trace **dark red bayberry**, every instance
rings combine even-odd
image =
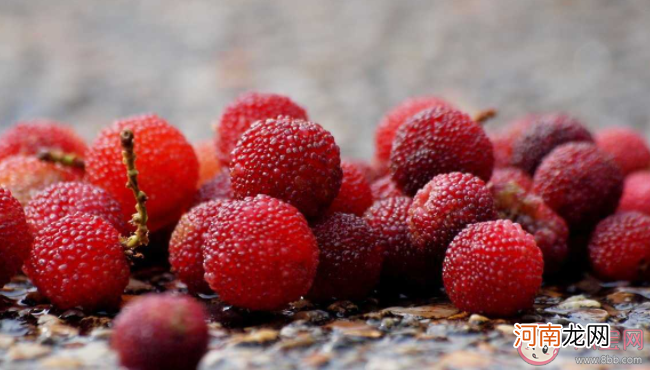
[[[596,136],[596,145],[603,151],[610,154],[621,169],[624,175],[640,170],[646,170],[650,169],[650,149],[645,139],[638,133],[631,129],[622,127],[615,127],[600,131]]]
[[[518,139],[515,140],[512,145],[512,152],[511,165],[520,168],[528,173],[532,175],[543,159],[548,154],[555,148],[563,144],[571,142],[593,142],[593,139],[589,131],[585,128],[581,122],[576,119],[563,114],[548,114],[536,117],[534,122],[522,132]]]
[[[35,120],[31,121],[18,122],[6,131],[0,137],[0,160],[13,155],[35,155],[43,151],[56,151],[75,155],[83,157],[87,148],[85,142],[69,127],[54,121],[46,120]]]
[[[378,200],[405,195],[401,191],[397,186],[390,175],[388,175],[378,179],[371,184],[371,191],[374,200]]]
[[[318,268],[314,282],[308,295],[310,299],[321,301],[335,299],[347,299],[354,300],[366,297],[379,281],[383,255],[382,248],[371,228],[365,220],[352,214],[335,213],[314,224],[312,229],[317,240],[320,252]]]
[[[230,170],[233,193],[238,199],[259,194],[265,194],[287,202],[297,208],[309,218],[321,215],[333,201],[340,189],[342,178],[342,171],[340,165],[340,151],[331,134],[316,123],[288,118],[277,118],[255,123],[243,136],[232,153]]]
[[[592,234],[589,244],[589,257],[594,273],[603,280],[610,280],[648,281],[650,277],[650,217],[636,212],[626,212],[613,215],[601,221],[597,226]]]
[[[399,129],[396,135],[391,154],[391,172],[393,180],[408,195],[413,195],[436,175],[457,171],[471,173],[479,177],[485,181],[489,180],[492,174],[494,159],[492,145],[481,126],[464,113],[446,106],[439,106],[421,112],[408,120]]]
[[[195,206],[202,203],[214,200],[223,199],[229,199],[233,197],[229,172],[221,172],[209,181],[202,185],[195,194],[193,204]]]
[[[226,107],[220,119],[215,138],[216,142],[217,152],[223,167],[229,166],[231,154],[243,133],[249,129],[256,121],[263,121],[267,119],[275,119],[281,116],[297,119],[308,120],[307,114],[305,110],[294,102],[288,97],[276,94],[250,92],[239,96],[236,100]]]
[[[208,329],[206,324],[207,314],[201,303],[187,296],[173,296],[169,294],[163,294],[159,295],[149,294],[129,303],[115,320],[114,329],[111,339],[111,347],[118,353],[121,365],[131,370],[161,370],[196,369],[201,359],[206,352],[209,340]]]
[[[304,216],[293,206],[265,195],[260,195],[239,201],[228,202],[214,219],[213,224],[205,237],[204,258],[205,279],[213,290],[227,303],[240,307],[255,310],[271,310],[283,308],[289,303],[298,299],[309,291],[317,269],[319,252],[317,242]]]
[[[370,186],[364,174],[353,164],[345,161],[341,163],[341,168],[343,172],[343,176],[341,186],[337,196],[331,204],[327,211],[329,215],[337,212],[355,214],[353,215],[362,216],[366,209],[370,207],[373,202],[373,198]]]
[[[9,190],[0,187],[0,287],[8,283],[15,274],[19,272],[24,260],[28,257],[30,248],[33,240],[22,207],[18,201],[14,198]]]
[[[469,226],[456,236],[447,251],[443,269],[443,278],[445,289],[453,304],[461,310],[495,316],[510,316],[520,311],[532,307],[534,298],[541,285],[544,266],[542,254],[535,242],[534,237],[523,230],[521,226],[508,220],[498,220],[474,224]]]
[[[650,216],[650,171],[640,171],[629,175],[625,178],[624,183],[623,193],[619,202],[618,211],[635,211],[643,213]]]
[[[566,220],[570,228],[579,229],[589,229],[601,219],[614,212],[618,204],[623,185],[623,177],[621,172],[610,156],[600,151],[595,145],[588,143],[569,143],[561,146],[552,151],[544,160],[537,170],[534,177],[533,192],[541,196],[545,203]]]
[[[98,137],[88,151],[86,162],[87,179],[91,183],[103,188],[121,204],[124,220],[129,220],[135,206],[135,201],[130,190],[124,186],[127,180],[122,163],[122,150],[120,146],[120,132],[125,129],[131,129],[135,136],[135,152],[139,155],[138,165],[140,186],[147,194],[149,198],[147,206],[149,213],[151,230],[155,231],[178,220],[182,214],[191,204],[196,190],[198,178],[198,161],[193,148],[187,141],[181,132],[161,118],[155,115],[146,115],[122,120],[101,131]]]

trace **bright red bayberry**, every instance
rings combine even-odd
[[[56,151],[83,157],[87,148],[85,142],[69,127],[54,121],[46,120],[33,120],[31,121],[18,122],[6,131],[0,137],[0,160],[13,155],[35,155],[43,151]]]
[[[264,195],[260,195],[239,201],[230,202],[219,212],[205,237],[204,258],[205,279],[213,290],[227,303],[240,307],[255,310],[271,310],[283,308],[289,303],[298,299],[309,291],[316,273],[319,252],[317,242],[304,216],[294,207],[277,199]]]
[[[77,169],[73,168],[64,167],[58,164],[42,161],[35,157],[29,156],[18,155],[6,158],[0,162],[0,186],[4,187],[10,190],[15,198],[23,205],[26,205],[32,198],[36,194],[50,185],[61,182],[82,180],[83,172]]]
[[[430,96],[416,97],[407,99],[391,109],[382,119],[377,128],[375,134],[375,164],[381,168],[388,167],[393,142],[397,131],[407,120],[421,111],[441,105],[448,106],[452,105],[441,98]]]
[[[366,209],[370,207],[373,202],[373,198],[370,186],[363,172],[350,162],[342,161],[341,168],[343,172],[343,176],[341,186],[337,196],[331,204],[327,211],[329,215],[337,212],[355,214],[353,215],[362,216]]]
[[[197,184],[199,187],[206,183],[219,174],[222,170],[213,141],[201,141],[193,146],[199,165],[199,179]]]
[[[511,165],[520,168],[528,173],[532,175],[543,159],[548,154],[555,148],[563,144],[571,142],[594,142],[590,133],[579,120],[563,114],[548,114],[536,117],[533,123],[522,132],[519,138],[514,141],[512,145],[512,150]]]
[[[492,188],[500,189],[506,187],[510,183],[514,183],[523,190],[528,191],[532,188],[533,182],[532,178],[527,173],[520,169],[513,167],[504,167],[495,169],[488,185]]]
[[[532,307],[535,296],[541,285],[544,266],[542,254],[535,242],[534,237],[523,230],[521,226],[508,220],[499,220],[473,224],[464,229],[453,241],[447,251],[443,269],[443,278],[445,289],[453,304],[461,310],[496,316],[510,316],[520,311]]]
[[[165,294],[156,295],[150,294],[130,302],[117,317],[115,321],[113,334],[111,338],[111,347],[118,353],[121,365],[131,370],[161,370],[196,369],[201,359],[207,350],[209,340],[206,311],[202,304],[190,297]]]
[[[8,283],[15,274],[19,272],[24,260],[28,257],[30,248],[32,244],[32,235],[29,229],[22,207],[18,201],[14,198],[9,190],[0,187],[0,287]]]
[[[474,175],[455,172],[436,176],[416,194],[409,210],[408,224],[412,241],[416,246],[428,250],[435,259],[437,267],[441,265],[447,248],[455,236],[469,224],[496,219],[497,217],[492,195],[482,180]],[[436,273],[432,271],[432,279],[438,278]]]
[[[413,195],[436,175],[457,171],[471,173],[479,177],[485,181],[489,180],[492,174],[494,159],[492,145],[481,126],[465,114],[455,109],[444,106],[438,106],[421,112],[408,120],[398,130],[393,145],[390,162],[392,178],[407,195]]]
[[[187,285],[190,292],[197,293],[208,293],[211,291],[207,283],[204,278],[205,272],[203,266],[204,259],[202,249],[205,243],[204,237],[209,230],[214,218],[218,213],[225,200],[219,201],[211,201],[198,205],[182,216],[179,222],[173,232],[169,244],[169,261],[173,270],[181,281]]]
[[[643,213],[650,216],[650,171],[641,171],[630,174],[625,178],[624,183],[623,193],[619,202],[618,211],[635,211]]]
[[[623,185],[623,177],[621,171],[609,155],[600,151],[595,145],[588,143],[569,143],[561,146],[552,151],[544,160],[537,170],[534,177],[533,192],[541,196],[545,203],[565,219],[570,228],[585,230],[594,225],[601,219],[614,212],[618,204]]]
[[[194,197],[193,206],[209,201],[221,199],[231,199],[233,195],[232,190],[229,172],[225,171],[218,174],[209,181],[202,185],[197,191]]]
[[[218,156],[221,162],[222,166],[227,167],[230,163],[231,153],[242,135],[246,131],[257,121],[264,121],[267,119],[275,119],[281,116],[297,119],[308,120],[307,112],[300,106],[287,97],[277,94],[250,92],[239,96],[236,100],[226,107],[220,119],[215,137]]]
[[[312,229],[317,240],[320,252],[318,268],[314,282],[308,295],[310,299],[321,301],[335,299],[360,299],[366,297],[379,281],[383,255],[382,248],[372,229],[365,220],[352,214],[335,213],[314,224]]]
[[[616,127],[603,130],[597,133],[596,138],[596,145],[603,151],[610,154],[621,169],[624,175],[640,170],[646,170],[650,169],[650,149],[644,138],[638,133],[632,129],[621,127]]]
[[[635,212],[627,212],[613,215],[601,221],[597,226],[592,234],[588,247],[590,260],[594,273],[602,279],[610,281],[615,280],[646,281],[650,280],[650,216]]]
[[[123,214],[120,204],[104,190],[90,184],[79,182],[65,182],[53,184],[35,195],[25,208],[27,219],[33,230],[39,230],[51,223],[71,214],[80,213],[98,216],[111,224],[122,234],[128,233],[128,228],[123,218]]]
[[[371,191],[374,200],[378,200],[405,195],[401,191],[397,186],[390,175],[388,175],[378,179],[371,184]]]
[[[125,129],[131,129],[135,136],[135,151],[138,155],[138,164],[140,187],[145,190],[149,198],[148,205],[151,231],[155,231],[178,220],[184,211],[191,205],[198,181],[198,161],[193,148],[187,141],[181,132],[161,118],[155,115],[145,115],[119,121],[102,131],[88,151],[86,162],[87,180],[93,184],[103,188],[121,204],[125,220],[130,219],[136,203],[130,190],[124,186],[127,180],[122,163],[122,150],[120,146],[120,132]]]
[[[265,194],[287,202],[297,208],[309,218],[321,215],[333,201],[340,189],[342,178],[342,171],[340,165],[340,151],[331,134],[316,123],[284,117],[256,122],[243,136],[232,153],[231,166],[231,180],[234,196],[239,199],[260,194]]]

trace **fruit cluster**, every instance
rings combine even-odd
[[[216,140],[192,146],[177,129],[155,114],[122,119],[103,130],[89,147],[70,128],[53,121],[20,122],[0,136],[0,284],[5,284],[22,269],[44,297],[59,309],[109,310],[118,308],[130,275],[130,263],[146,256],[147,236],[174,229],[168,242],[169,263],[190,294],[216,294],[227,304],[250,310],[278,310],[303,297],[316,302],[364,299],[376,289],[392,293],[434,295],[442,285],[453,304],[462,310],[496,316],[508,316],[530,308],[544,279],[563,279],[588,260],[592,272],[602,280],[650,280],[650,148],[640,135],[627,128],[612,128],[593,134],[577,119],[564,114],[529,115],[488,136],[483,124],[493,110],[472,117],[443,99],[431,97],[410,98],[386,114],[376,131],[376,154],[372,163],[342,158],[333,135],[309,117],[305,109],[286,96],[248,92],[228,106],[217,124]],[[206,350],[208,339],[204,307],[189,296],[158,295],[141,298],[128,305],[119,316],[112,342],[124,366],[131,368],[193,368]],[[173,356],[179,347],[188,356]]]

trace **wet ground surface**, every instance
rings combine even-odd
[[[585,367],[575,363],[575,356],[597,356],[640,357],[647,368],[650,363],[650,287],[636,287],[625,284],[603,284],[589,277],[563,288],[555,286],[543,287],[533,309],[514,318],[492,320],[482,316],[460,312],[444,298],[444,294],[428,299],[386,298],[370,298],[363,302],[335,302],[330,305],[316,306],[306,301],[296,302],[286,311],[271,313],[250,313],[226,306],[214,297],[202,297],[210,312],[211,348],[201,364],[201,369],[297,368],[355,368],[378,369],[411,368],[465,368],[494,369],[527,367],[514,348],[513,324],[533,322],[562,324],[575,323],[608,323],[620,331],[635,328],[644,328],[646,349],[629,348],[625,351],[615,351],[562,349],[557,358],[545,367],[561,369]],[[113,313],[88,315],[76,310],[61,312],[54,309],[37,293],[26,278],[18,277],[0,293],[0,366],[4,369],[76,369],[80,368],[111,369],[117,367],[116,356],[108,347]],[[148,268],[135,274],[126,290],[124,302],[147,292],[185,291],[170,273],[158,268]]]

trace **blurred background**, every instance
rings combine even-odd
[[[53,118],[73,125],[90,141],[100,127],[120,117],[154,111],[182,129],[192,141],[212,137],[212,125],[226,104],[246,89],[286,94],[308,109],[310,117],[332,131],[346,156],[369,159],[373,152],[373,129],[385,111],[408,96],[430,94],[443,96],[472,113],[487,106],[499,109],[499,118],[489,124],[491,130],[524,113],[564,110],[583,119],[592,128],[613,125],[633,125],[650,136],[650,4],[647,0],[617,1],[550,1],[510,0],[494,2],[475,0],[451,1],[198,1],[124,0],[98,1],[4,0],[0,2],[0,125],[4,127],[18,120],[39,117]]]

